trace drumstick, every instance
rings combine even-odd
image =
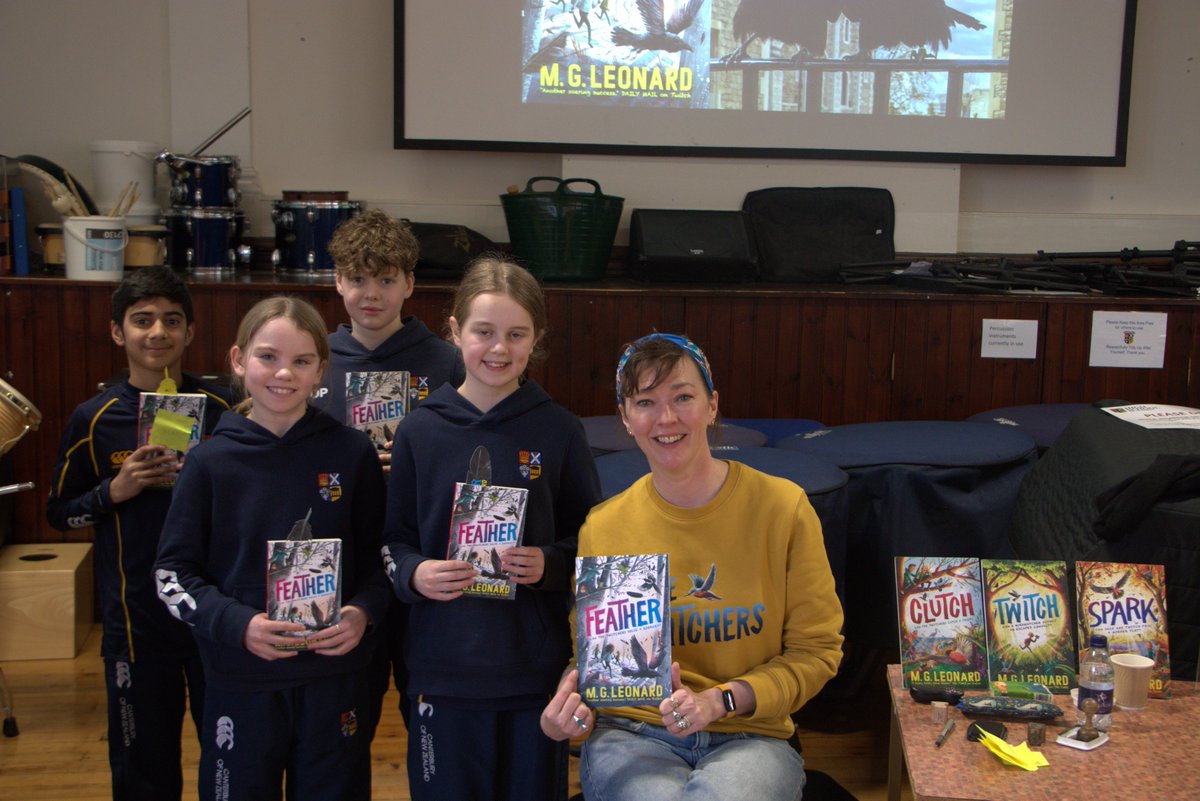
[[[75,184],[70,173],[64,171],[64,175],[69,188],[78,205],[78,216],[89,216],[89,213],[80,193]]]
[[[121,191],[109,212],[108,216],[113,217],[120,216],[118,213],[128,193],[133,186],[133,182],[129,182]]]
[[[127,216],[132,207],[140,197],[140,192],[138,189],[138,183],[134,181],[134,187],[123,209],[118,216]]]

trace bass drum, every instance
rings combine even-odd
[[[167,262],[173,269],[181,271],[224,272],[240,269],[248,269],[251,255],[250,247],[241,241],[246,232],[246,215],[234,208],[211,209],[173,208],[164,212],[163,220],[168,232]]]
[[[335,266],[326,249],[334,231],[341,223],[361,214],[365,208],[365,203],[360,201],[273,200],[272,218],[275,225],[275,248],[271,259],[277,269],[294,272],[332,272]]]

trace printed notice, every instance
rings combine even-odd
[[[1159,369],[1163,368],[1167,329],[1167,313],[1095,311],[1093,315],[1089,363],[1091,367],[1153,368]]]
[[[1200,429],[1200,409],[1170,405],[1152,404],[1136,404],[1130,405],[1104,408],[1103,411],[1123,420],[1148,429],[1158,429],[1179,428]]]
[[[1035,359],[1037,355],[1038,320],[1031,320],[982,319],[981,358]]]

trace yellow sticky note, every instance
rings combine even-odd
[[[170,377],[168,369],[164,367],[164,377],[156,390],[157,393],[162,394],[177,394],[178,392],[176,382]]]
[[[1024,741],[1018,746],[1011,746],[1005,741],[983,730],[980,741],[994,754],[1003,761],[1029,771],[1033,771],[1050,764],[1042,752],[1032,751]]]
[[[149,444],[164,446],[180,452],[187,452],[192,431],[195,423],[192,417],[172,412],[161,408],[156,412],[154,421],[151,428],[148,440]]]

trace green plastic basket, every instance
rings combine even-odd
[[[533,275],[544,280],[566,280],[593,281],[602,279],[609,262],[624,199],[604,194],[596,181],[582,178],[561,179],[542,176],[529,179],[524,191],[511,191],[501,197],[513,254]],[[533,184],[551,180],[558,186],[552,191],[534,191]],[[569,188],[574,183],[589,184],[593,192],[576,192]]]

